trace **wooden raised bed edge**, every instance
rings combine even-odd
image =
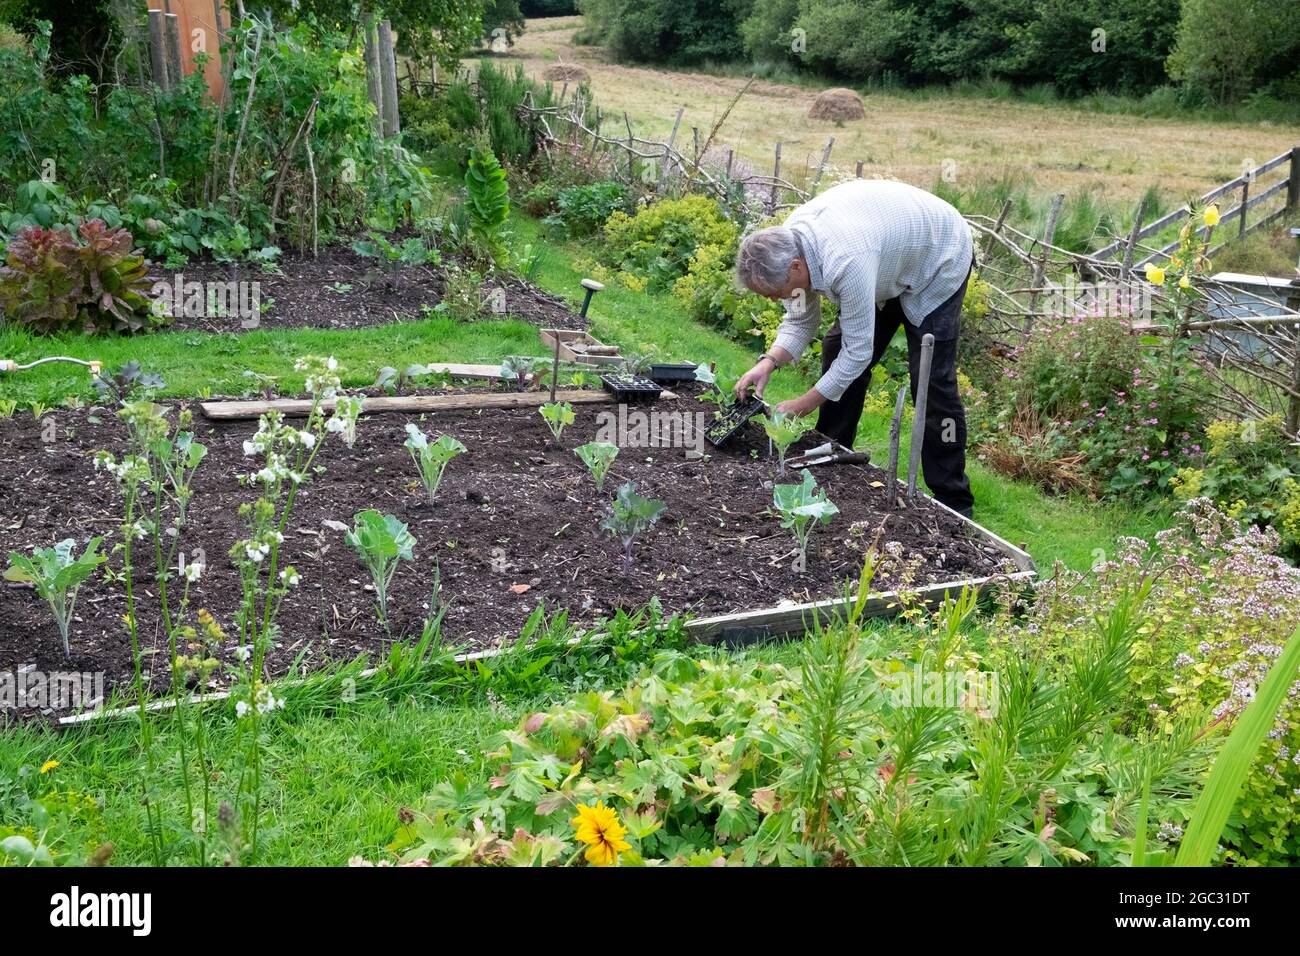
[[[806,631],[815,618],[824,624],[852,604],[852,599],[835,598],[819,601],[738,612],[687,621],[685,628],[689,636],[699,643],[741,646]],[[1028,584],[1038,575],[1037,566],[1030,555],[984,527],[933,499],[929,499],[931,504],[947,511],[969,525],[977,534],[1014,562],[1018,570],[1008,575],[990,575],[928,585],[909,594],[927,605],[936,604],[968,587],[979,588],[999,579]],[[863,614],[869,617],[893,617],[902,607],[899,591],[872,592],[866,602]],[[58,727],[64,728],[138,713],[139,705],[129,705],[108,710],[94,710],[59,718]],[[452,661],[465,667],[501,655],[501,648],[457,654]],[[195,704],[229,699],[229,691],[217,691],[206,694],[189,696],[188,703]],[[167,710],[176,705],[172,698],[163,698],[145,705],[151,711]],[[378,667],[360,671],[356,677],[363,679],[378,674]],[[584,641],[584,637],[574,637],[567,644],[574,646]],[[289,682],[295,685],[311,679],[309,675]]]

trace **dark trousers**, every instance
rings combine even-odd
[[[924,479],[936,499],[959,512],[968,513],[974,502],[965,470],[967,434],[964,410],[958,391],[956,363],[960,308],[966,289],[966,283],[917,327],[907,321],[898,298],[889,300],[876,313],[873,354],[870,365],[837,401],[828,401],[821,406],[817,430],[851,449],[874,369],[901,325],[907,339],[912,400],[916,397],[922,336],[937,327],[951,332],[941,340],[936,336],[931,368],[921,461]],[[822,339],[822,369],[827,370],[841,349],[841,330],[838,321]]]

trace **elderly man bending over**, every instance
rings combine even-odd
[[[774,369],[797,360],[820,328],[820,295],[838,304],[838,319],[822,340],[822,378],[801,397],[778,404],[777,409],[804,416],[819,408],[818,431],[852,448],[873,370],[901,325],[907,337],[913,399],[916,393],[921,337],[928,332],[935,338],[922,457],[923,478],[937,499],[969,517],[974,503],[965,471],[966,423],[955,374],[961,305],[974,258],[969,228],[956,208],[927,192],[897,181],[856,180],[837,185],[792,211],[784,225],[756,231],[743,240],[737,256],[738,282],[761,296],[784,302],[786,312],[772,347],[735,386],[742,397],[753,390],[760,398]]]

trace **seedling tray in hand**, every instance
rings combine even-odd
[[[657,400],[662,391],[662,387],[651,380],[629,374],[619,373],[600,376],[604,388],[612,394],[618,402],[645,402]]]
[[[739,402],[730,410],[722,414],[705,429],[705,438],[710,444],[716,447],[720,446],[737,433],[754,415],[762,413],[766,410],[766,403],[761,399],[756,397],[744,402]]]

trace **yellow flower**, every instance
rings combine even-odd
[[[1182,289],[1186,289],[1190,288],[1191,284],[1189,277],[1187,275],[1183,275],[1179,280],[1178,286]]]
[[[1211,205],[1204,210],[1203,219],[1205,225],[1212,227],[1218,225],[1220,221],[1220,214],[1217,205]]]
[[[627,831],[619,822],[615,810],[604,806],[602,802],[597,802],[594,808],[578,803],[578,815],[571,820],[576,829],[576,840],[589,845],[584,858],[590,863],[597,866],[612,866],[618,862],[618,854],[631,848],[623,838]]]
[[[43,775],[61,765],[57,760],[47,760],[41,767],[39,773]]]
[[[1164,284],[1165,278],[1165,273],[1163,268],[1158,267],[1151,263],[1148,263],[1145,268],[1146,279],[1153,284],[1159,286]]]

